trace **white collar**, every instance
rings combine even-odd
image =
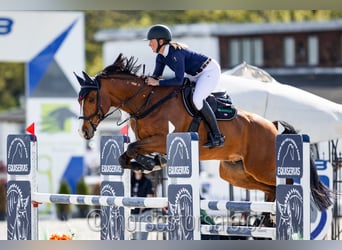
[[[163,54],[162,54],[165,58],[167,56],[169,51],[169,46],[171,45],[167,44],[166,44],[164,48]]]

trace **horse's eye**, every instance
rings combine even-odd
[[[88,99],[89,101],[89,103],[94,103],[95,102],[95,98],[93,97],[92,97]]]

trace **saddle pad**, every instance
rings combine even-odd
[[[217,119],[218,120],[230,120],[236,117],[237,111],[235,107],[231,103],[231,101],[229,97],[227,98],[215,98],[215,97],[211,95],[206,99],[209,104],[214,112]]]
[[[235,107],[232,106],[234,105],[229,105],[231,106],[222,107],[218,107],[214,112],[217,119],[218,120],[230,120],[236,117],[237,111]]]

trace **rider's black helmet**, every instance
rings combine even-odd
[[[146,38],[146,40],[157,39],[163,39],[168,42],[172,40],[172,34],[170,30],[167,26],[159,24],[152,26],[147,33]]]

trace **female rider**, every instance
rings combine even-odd
[[[154,53],[157,53],[155,67],[154,71],[152,76],[147,78],[147,84],[154,86],[179,86],[183,84],[184,78],[185,76],[196,82],[196,86],[193,95],[193,103],[195,107],[201,114],[210,128],[211,133],[208,133],[208,142],[203,145],[203,147],[220,147],[224,145],[225,137],[221,133],[217,124],[216,118],[210,106],[207,102],[206,99],[215,88],[219,82],[221,71],[220,66],[215,60],[204,55],[190,50],[182,43],[172,41],[172,35],[170,29],[164,25],[157,24],[153,26],[148,30],[146,40],[149,40],[149,45]],[[174,78],[168,79],[160,79],[166,65],[175,73]]]

